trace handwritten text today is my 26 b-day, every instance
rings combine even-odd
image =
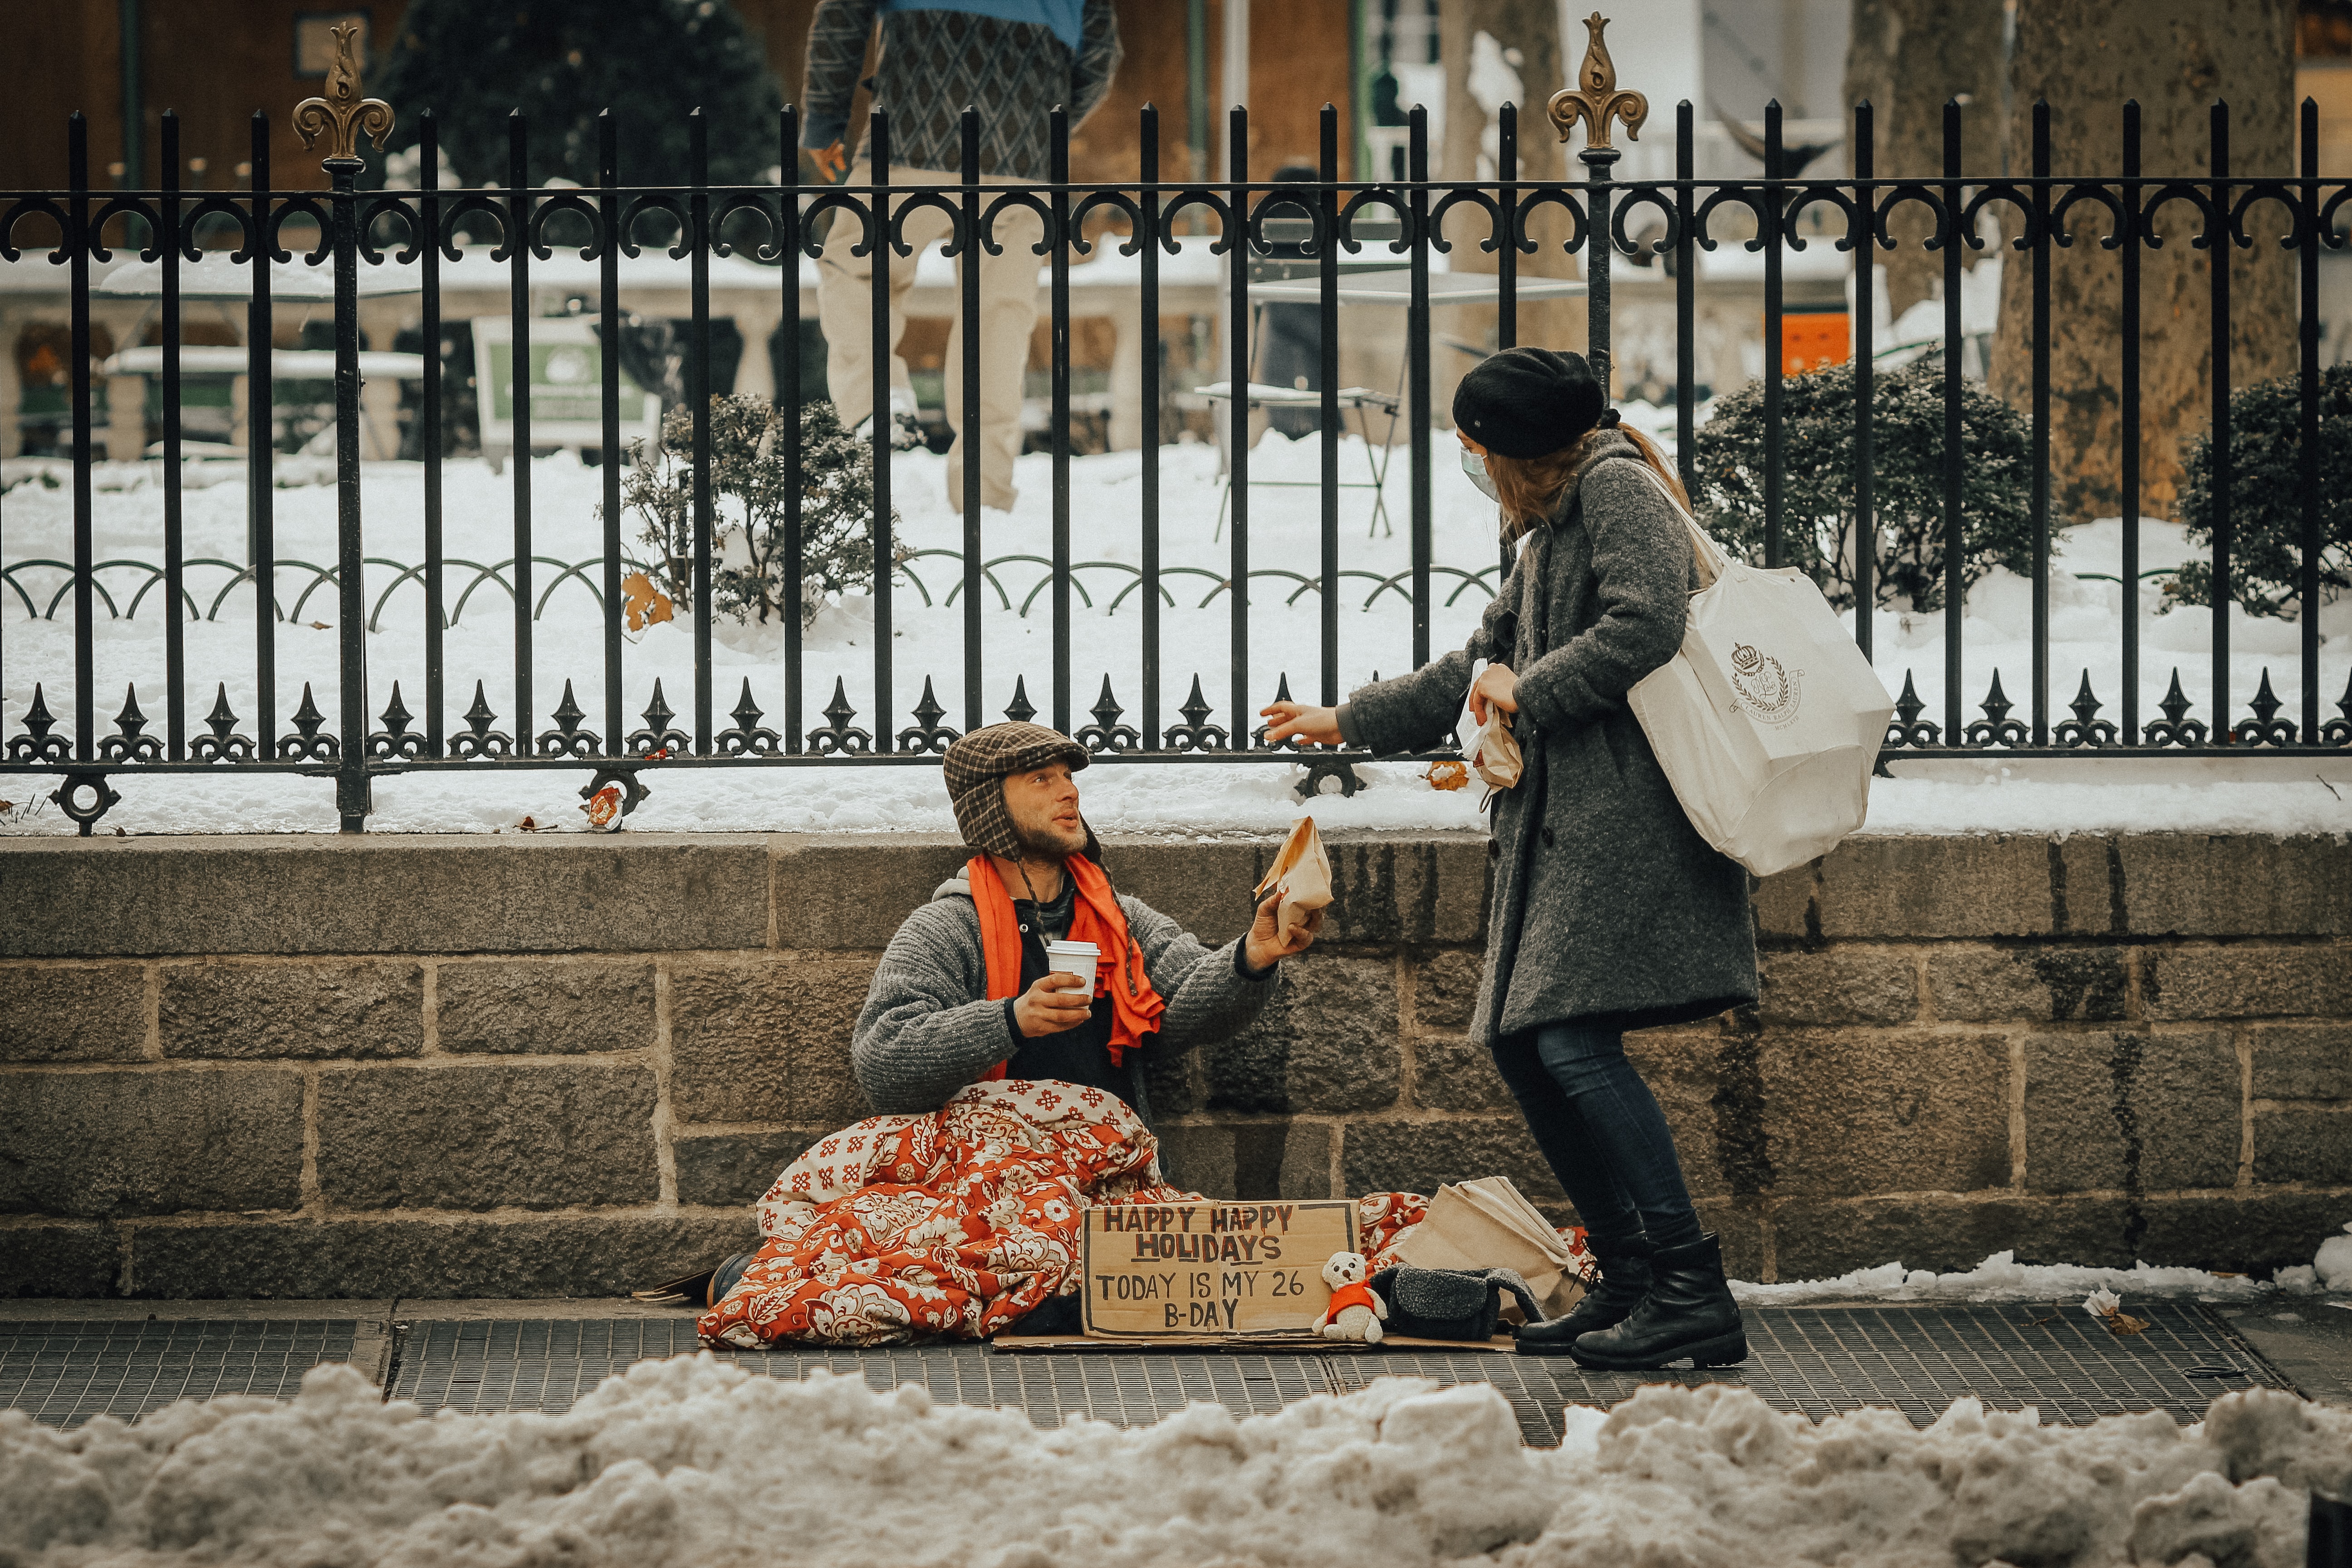
[[[1292,1227],[1300,1205],[1117,1205],[1097,1210],[1091,1216],[1100,1231],[1129,1243],[1129,1250],[1102,1246],[1090,1251],[1090,1283],[1099,1310],[1139,1329],[1236,1331],[1246,1314],[1255,1327],[1269,1317],[1300,1326],[1313,1321],[1327,1293],[1317,1266],[1307,1266]],[[1184,1269],[1131,1267],[1166,1263],[1219,1266]]]

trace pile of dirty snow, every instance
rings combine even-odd
[[[2253,1301],[2278,1294],[2308,1294],[2323,1289],[2321,1272],[2307,1265],[2281,1269],[2272,1280],[2211,1273],[2200,1268],[2137,1263],[2130,1269],[2068,1265],[2018,1264],[2013,1250],[1992,1254],[1970,1269],[1945,1273],[1906,1268],[1900,1261],[1855,1270],[1837,1278],[1763,1284],[1734,1280],[1732,1288],[1741,1305],[1782,1307],[1825,1300],[2016,1302],[2081,1299],[2094,1290],[2107,1289],[2126,1298],[2174,1297],[2213,1302]],[[2323,1264],[2334,1256],[2327,1250],[2352,1237],[2324,1241],[2320,1255]],[[2352,1289],[2351,1266],[2334,1288]]]
[[[1560,1449],[1524,1449],[1509,1406],[1493,1387],[1395,1379],[1245,1420],[1200,1404],[1148,1428],[1126,1431],[1082,1419],[1040,1433],[1020,1413],[933,1405],[918,1387],[886,1394],[820,1372],[803,1384],[753,1376],[705,1357],[640,1364],[562,1415],[422,1415],[341,1366],[315,1369],[290,1405],[245,1398],[180,1404],[129,1427],[106,1418],[68,1434],[0,1413],[0,1561],[28,1567],[230,1561],[254,1564],[702,1565],[716,1562],[1065,1568],[1091,1564],[1433,1564],[1471,1558],[1512,1568],[1616,1568],[1633,1562],[1746,1568],[1814,1563],[2172,1564],[2194,1560],[2279,1568],[2300,1563],[2307,1491],[2352,1486],[2352,1415],[2262,1389],[2225,1396],[2187,1429],[2159,1413],[2060,1428],[1961,1401],[1924,1432],[1890,1411],[1863,1411],[1812,1425],[1730,1386],[1649,1388],[1612,1413],[1572,1408]]]

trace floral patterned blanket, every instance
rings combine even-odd
[[[1090,1205],[1183,1202],[1200,1197],[1159,1180],[1156,1140],[1123,1101],[1093,1089],[1048,1079],[972,1084],[936,1113],[870,1117],[821,1141],[790,1165],[755,1207],[764,1241],[740,1281],[698,1322],[701,1336],[716,1344],[759,1350],[783,1342],[874,1346],[934,1335],[982,1339],[1054,1297],[1076,1291],[1081,1217]],[[1360,1245],[1377,1268],[1400,1235],[1424,1215],[1427,1201],[1416,1194],[1388,1194],[1360,1199]]]

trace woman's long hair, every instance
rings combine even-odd
[[[1496,489],[1502,515],[1504,542],[1512,544],[1550,516],[1596,441],[1613,430],[1630,440],[1647,467],[1657,476],[1686,510],[1690,501],[1677,473],[1654,441],[1631,425],[1596,426],[1566,447],[1531,458],[1516,458],[1488,450],[1484,462]]]

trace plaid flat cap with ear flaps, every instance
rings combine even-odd
[[[971,731],[951,743],[943,758],[942,773],[963,843],[977,851],[1018,860],[1023,848],[1004,801],[1002,782],[1010,775],[1057,762],[1066,763],[1074,773],[1089,765],[1090,757],[1084,746],[1058,731],[1031,722],[1004,722]],[[1087,855],[1099,861],[1099,849],[1089,826]]]

